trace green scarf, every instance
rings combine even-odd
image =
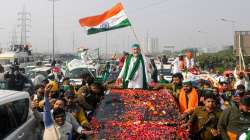
[[[161,84],[165,84],[169,83],[167,80],[163,79],[164,80],[159,80],[160,85]]]
[[[250,140],[250,131],[249,129],[246,133],[247,137],[246,136],[246,140]]]
[[[102,74],[102,79],[104,82],[108,80],[110,73],[109,71],[110,67],[109,65],[106,65],[104,70]]]
[[[143,89],[147,89],[148,88],[147,86],[146,73],[145,66],[143,58],[141,54],[139,55],[138,55],[137,59],[134,63],[131,73],[128,75],[128,73],[129,65],[133,56],[131,53],[126,60],[125,66],[125,70],[123,76],[123,88],[128,88],[128,82],[133,79],[137,70],[138,70],[140,63],[140,62],[142,63],[143,71]],[[128,79],[129,81],[126,81],[127,75],[128,77]]]

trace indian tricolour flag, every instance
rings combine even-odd
[[[79,20],[81,26],[85,28],[87,31],[87,33],[88,35],[106,31],[112,30],[129,26],[131,26],[131,24],[127,16],[121,3],[119,3],[112,8],[99,15],[83,18]]]

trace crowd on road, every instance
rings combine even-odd
[[[205,140],[215,140],[220,139],[227,140],[235,140],[239,138],[241,140],[250,139],[250,103],[249,80],[248,75],[238,68],[231,74],[224,75],[219,73],[216,74],[217,85],[214,81],[206,79],[201,79],[194,81],[185,77],[183,71],[196,71],[195,65],[193,59],[186,60],[187,64],[183,64],[182,60],[186,59],[184,54],[178,56],[172,64],[174,70],[171,81],[165,80],[163,75],[157,74],[157,70],[154,59],[148,61],[146,57],[140,53],[140,45],[136,44],[132,46],[132,54],[125,53],[122,57],[118,59],[117,68],[119,72],[117,76],[117,80],[108,81],[108,77],[112,74],[113,67],[107,66],[102,70],[104,80],[101,82],[95,77],[89,73],[86,73],[81,76],[82,83],[79,85],[72,84],[69,77],[61,76],[59,79],[55,74],[51,74],[47,77],[36,84],[34,92],[31,96],[32,104],[32,108],[38,123],[37,132],[37,139],[52,140],[81,139],[85,139],[90,135],[97,133],[92,127],[90,122],[96,111],[101,101],[105,96],[107,90],[111,88],[134,89],[155,90],[166,89],[175,98],[180,110],[182,123],[181,128],[190,132],[190,138],[196,140],[202,139]],[[9,84],[13,90],[21,90],[17,87],[23,87],[24,83],[19,81],[27,80],[19,70],[14,70],[10,73],[5,73],[2,77],[10,83],[15,83],[15,86]],[[194,76],[199,74],[195,72]]]
[[[80,137],[84,137],[84,135],[89,135],[95,133],[91,129],[89,122],[98,104],[104,95],[104,88],[101,84],[95,83],[91,75],[87,74],[83,76],[83,80],[82,84],[77,91],[74,86],[70,85],[68,78],[64,78],[62,85],[59,86],[58,82],[54,80],[54,76],[50,77],[49,81],[43,81],[41,85],[36,85],[36,94],[33,95],[32,107],[36,115],[35,115],[38,120],[43,121],[43,125],[45,128],[43,135],[43,139],[67,139],[71,137],[75,139]]]
[[[198,68],[195,67],[194,59],[192,57],[192,53],[188,51],[185,55],[181,53],[172,63],[173,68],[172,71],[173,74],[171,83],[164,82],[162,78],[159,80],[154,78],[154,71],[147,71],[147,61],[140,51],[140,47],[137,45],[132,46],[132,55],[128,56],[128,57],[117,80],[118,84],[122,82],[123,88],[141,88],[146,89],[150,88],[155,89],[159,89],[163,88],[168,90],[175,98],[177,103],[178,103],[181,114],[180,118],[183,120],[182,128],[190,131],[190,138],[195,140],[199,139],[210,140],[216,139],[231,140],[242,139],[242,140],[250,138],[250,104],[249,81],[247,73],[241,70],[238,66],[233,73],[227,73],[224,75],[220,73],[216,73],[213,79],[199,79],[194,81],[200,73]],[[191,78],[187,78],[187,73],[191,73]],[[149,72],[150,77],[147,76],[146,72]],[[150,83],[150,79],[154,84],[145,84]],[[153,66],[151,62],[151,69]]]

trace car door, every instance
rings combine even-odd
[[[10,106],[8,102],[7,104],[0,105],[0,119],[1,117],[0,122],[0,139],[6,139],[10,140],[15,139],[15,134],[13,134],[17,128],[17,124],[14,116],[11,109],[10,110]]]
[[[30,111],[30,106],[29,99],[27,98],[23,99],[22,99],[12,102],[11,109],[15,117],[16,122],[17,124],[17,128],[15,132],[16,136],[16,140],[32,140],[36,139],[36,122],[31,110]]]

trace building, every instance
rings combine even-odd
[[[234,40],[234,51],[236,56],[239,56],[239,51],[241,48],[243,56],[250,56],[250,31],[235,31]]]
[[[157,38],[150,38],[150,45],[148,47],[148,52],[152,54],[155,54],[159,52],[159,39]]]

